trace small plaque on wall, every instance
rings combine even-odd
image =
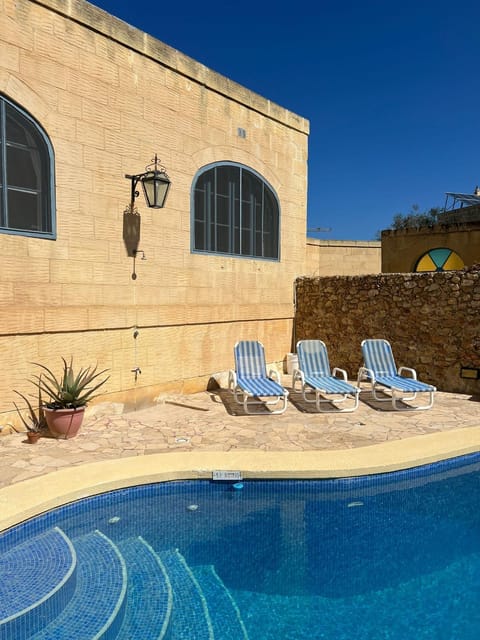
[[[479,379],[480,377],[480,370],[479,368],[469,367],[461,367],[460,373],[460,377],[464,379]]]
[[[242,475],[241,471],[229,471],[217,470],[212,473],[212,480],[229,481],[237,481],[242,480]]]

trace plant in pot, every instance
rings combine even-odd
[[[43,407],[47,424],[52,435],[65,439],[74,437],[78,432],[83,420],[85,408],[88,402],[98,395],[97,391],[108,380],[109,376],[99,379],[107,370],[98,371],[98,366],[91,366],[79,369],[76,374],[73,368],[73,358],[68,363],[63,357],[63,369],[60,375],[56,376],[49,368],[42,364],[34,363],[43,369],[42,373],[33,380],[39,391],[47,396],[49,400],[43,403]]]
[[[31,444],[36,443],[41,436],[42,432],[46,432],[47,426],[46,419],[42,401],[41,389],[38,387],[38,408],[33,406],[27,396],[15,390],[13,391],[23,399],[27,406],[28,416],[26,419],[15,402],[13,403],[20,419],[26,429],[27,435],[27,441]]]

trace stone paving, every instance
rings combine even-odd
[[[0,486],[4,486],[66,467],[115,458],[192,450],[211,451],[253,450],[278,451],[327,450],[348,449],[435,432],[480,426],[480,397],[438,392],[432,410],[412,412],[396,412],[391,410],[391,404],[374,402],[369,391],[362,391],[359,409],[352,413],[317,413],[312,405],[306,405],[299,394],[291,392],[288,407],[284,414],[274,416],[260,407],[257,415],[246,415],[227,390],[217,390],[188,395],[165,395],[152,407],[124,413],[122,405],[104,403],[89,408],[78,436],[68,440],[59,440],[44,436],[34,445],[27,444],[25,433],[16,433],[0,437]],[[283,383],[288,387],[286,377]]]

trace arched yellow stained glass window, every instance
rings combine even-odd
[[[465,265],[460,256],[452,250],[447,248],[438,248],[430,250],[421,257],[418,261],[415,270],[416,272],[431,271],[442,271],[462,269]]]

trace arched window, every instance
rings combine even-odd
[[[421,256],[416,265],[415,272],[434,271],[442,271],[462,269],[465,265],[460,256],[455,252],[447,248],[436,248],[430,250]]]
[[[246,167],[232,163],[223,163],[206,167],[200,171],[193,183],[193,222],[192,251],[276,260],[279,260],[279,207],[277,197],[272,189],[261,176]]]
[[[53,149],[46,134],[37,122],[17,105],[0,95],[0,232],[54,238],[54,172]]]

